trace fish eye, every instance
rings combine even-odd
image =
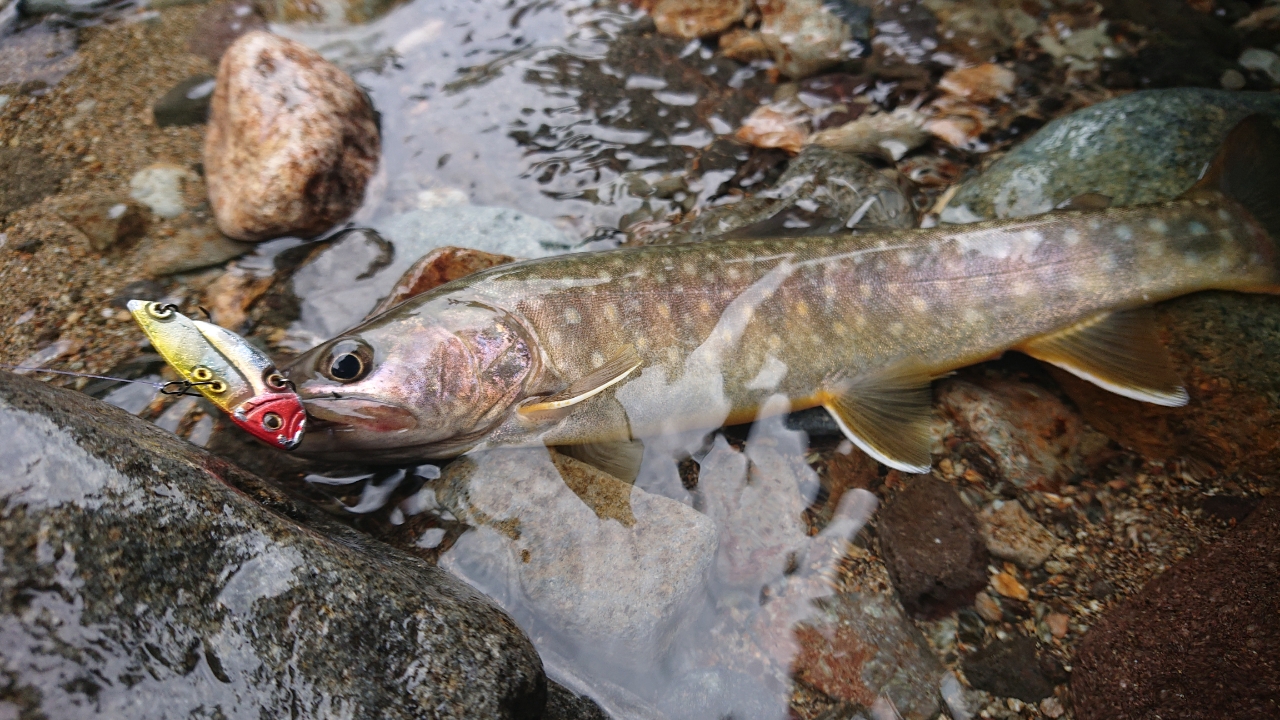
[[[322,366],[322,372],[331,379],[345,383],[353,382],[364,377],[372,367],[372,353],[368,346],[362,342],[348,339],[337,342],[328,354]]]

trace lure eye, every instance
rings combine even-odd
[[[357,381],[367,375],[372,366],[372,351],[362,342],[351,340],[344,340],[337,343],[327,356],[324,374],[336,381],[346,383]]]
[[[262,425],[266,430],[273,431],[279,430],[283,425],[283,421],[280,415],[270,411],[263,416]]]

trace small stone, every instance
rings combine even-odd
[[[798,104],[784,102],[759,107],[747,117],[735,135],[738,140],[762,148],[780,148],[792,153],[798,153],[804,145],[808,132],[808,118]]]
[[[261,31],[245,34],[228,49],[219,66],[204,151],[209,197],[219,228],[232,239],[255,241],[286,235],[312,236],[323,232],[350,215],[362,200],[366,183],[377,166],[380,141],[370,102],[349,76],[302,44]]]
[[[253,2],[249,0],[235,0],[231,2],[218,2],[211,6],[201,14],[195,23],[195,27],[188,41],[188,50],[194,54],[204,57],[216,65],[226,50],[237,38],[248,32],[267,29],[267,23]]]
[[[136,172],[130,181],[131,197],[150,208],[155,214],[163,218],[174,218],[185,212],[184,185],[197,179],[188,169],[168,163],[156,163]]]
[[[924,144],[931,135],[924,127],[926,119],[920,112],[903,106],[891,112],[866,115],[842,126],[821,131],[809,138],[808,143],[849,152],[880,155],[895,162],[908,152]]]
[[[1263,72],[1270,78],[1273,84],[1280,84],[1280,56],[1271,51],[1255,48],[1249,48],[1242,53],[1238,62],[1244,68]]]
[[[849,38],[849,27],[836,15],[829,11],[821,0],[761,0],[758,5],[762,20],[759,30],[763,41],[772,54],[780,72],[794,79],[801,79],[837,64],[845,57],[844,43]]]
[[[1246,77],[1236,69],[1229,69],[1224,71],[1220,79],[1220,83],[1223,88],[1227,90],[1242,90],[1246,85]]]
[[[1053,684],[1046,676],[1037,653],[1035,641],[1025,636],[1017,636],[1008,640],[994,642],[962,660],[963,670],[972,687],[990,692],[998,696],[1016,698],[1024,702],[1033,703],[1051,695],[1053,691]]]
[[[929,476],[915,476],[910,479],[906,489],[888,500],[880,515],[880,538],[886,566],[906,610],[916,616],[936,616],[956,607],[967,605],[987,581],[985,573],[988,556],[979,532],[977,520],[952,487]]]
[[[1068,627],[1069,617],[1065,614],[1053,612],[1046,615],[1044,619],[1050,630],[1053,637],[1060,639],[1065,637],[1068,632]]]
[[[988,550],[996,557],[1012,561],[1025,568],[1032,569],[1042,564],[1059,544],[1059,540],[1031,516],[1018,501],[996,501],[979,513],[979,518]]]
[[[650,12],[659,33],[666,35],[690,39],[715,35],[726,30],[743,19],[750,3],[745,0],[659,0]]]
[[[985,592],[980,592],[975,596],[974,609],[985,621],[994,623],[999,622],[1003,619],[1003,610],[997,599]]]
[[[1039,709],[1045,716],[1054,720],[1060,717],[1065,713],[1065,709],[1060,701],[1054,697],[1050,697],[1042,700],[1039,705]]]
[[[946,92],[954,94],[974,102],[986,102],[1009,95],[1014,90],[1016,83],[1016,74],[1004,66],[992,63],[987,63],[976,67],[958,68],[947,72],[939,82],[938,87]]]
[[[150,241],[151,245],[145,253],[142,268],[145,273],[154,277],[180,273],[221,264],[247,253],[254,246],[229,239],[209,225],[182,228],[171,238],[162,239],[154,238]]]
[[[991,586],[996,592],[1002,596],[1022,601],[1029,600],[1029,591],[1014,576],[1007,572],[1000,572],[991,577]]]
[[[721,35],[718,42],[720,52],[729,58],[740,62],[747,63],[768,58],[771,53],[758,32],[742,28],[738,28]]]
[[[58,216],[81,232],[87,240],[90,247],[97,252],[103,252],[116,245],[124,245],[144,234],[146,230],[146,219],[144,210],[138,205],[125,199],[92,193],[87,193],[63,199],[55,210]]]
[[[157,127],[192,125],[206,123],[208,116],[209,106],[215,83],[213,76],[200,74],[183,81],[167,92],[153,106],[153,117]]]
[[[1057,575],[1065,573],[1069,571],[1071,567],[1069,563],[1058,560],[1049,560],[1044,565],[1046,571],[1053,575]]]
[[[257,300],[269,289],[274,279],[272,274],[260,275],[233,264],[226,272],[207,287],[204,293],[205,298],[203,307],[208,310],[213,322],[219,326],[240,332],[248,317],[248,311]]]

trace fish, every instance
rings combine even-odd
[[[619,477],[635,472],[639,454],[626,449],[655,436],[754,421],[762,415],[824,406],[851,442],[884,465],[909,473],[929,471],[932,380],[1014,349],[1053,364],[1121,395],[1164,406],[1181,406],[1189,400],[1145,306],[1204,289],[1278,294],[1280,279],[1275,238],[1280,237],[1280,134],[1265,118],[1250,117],[1234,128],[1198,184],[1175,200],[1148,205],[1099,209],[1099,196],[1035,217],[862,234],[774,238],[746,237],[555,256],[492,267],[411,297],[296,358],[286,369],[312,421],[298,453],[324,459],[414,463],[504,446],[551,446],[616,465]]]
[[[173,305],[131,299],[127,305],[130,312],[157,351],[182,378],[218,407],[229,415],[234,423],[261,441],[280,449],[291,450],[300,444],[306,428],[307,415],[300,397],[268,357],[237,334],[214,324],[185,317]]]

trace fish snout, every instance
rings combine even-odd
[[[413,430],[418,426],[417,418],[410,410],[398,404],[362,395],[335,394],[329,396],[303,397],[302,402],[308,415],[322,422],[348,426],[371,432],[403,432]]]

